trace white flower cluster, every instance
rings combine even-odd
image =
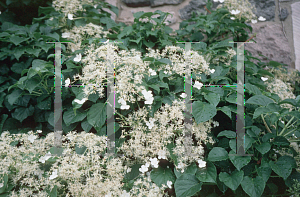
[[[277,94],[280,98],[282,100],[290,98],[290,99],[294,99],[297,97],[293,94],[293,90],[292,87],[288,84],[285,83],[281,80],[277,78],[273,78],[275,79],[270,81],[265,81],[265,82],[267,85],[267,89],[269,92]],[[282,104],[283,107],[288,108],[289,108],[290,111],[292,111],[294,107],[292,105],[288,104]]]
[[[256,8],[247,0],[225,0],[225,1],[218,5],[217,8],[218,9],[223,8],[223,7],[229,10],[232,15],[231,20],[235,20],[237,18],[241,20],[241,18],[247,19],[246,20],[246,22],[250,22],[255,23],[257,22],[256,17],[257,16],[253,13],[256,12]],[[263,18],[259,18],[259,20],[263,21]]]

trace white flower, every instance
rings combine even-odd
[[[199,168],[207,167],[206,166],[206,162],[200,159],[199,161],[198,159],[198,163],[199,165],[198,164]]]
[[[129,109],[131,107],[128,105],[121,105],[121,109]]]
[[[103,43],[105,43],[105,44],[109,43],[109,39]]]
[[[53,19],[53,17],[49,18],[50,21],[54,20]]]
[[[210,72],[213,73],[215,72],[215,69],[211,69]]]
[[[42,130],[37,130],[37,133],[42,133]]]
[[[127,169],[127,173],[131,172],[131,170],[133,169],[129,168]]]
[[[0,10],[0,15],[2,13]]]
[[[123,189],[123,194],[122,192],[121,197],[130,197],[130,193],[129,193],[124,190]]]
[[[284,121],[280,121],[283,123],[284,125]]]
[[[182,93],[180,96],[180,97],[185,98],[186,98],[187,94],[186,93]]]
[[[168,74],[168,72],[166,71],[163,72],[166,74]]]
[[[38,137],[36,136],[31,134],[31,135],[28,136],[28,140],[32,143],[34,142],[34,140]]]
[[[65,79],[65,88],[66,86],[67,88],[70,83],[70,79],[68,77],[66,81]]]
[[[167,181],[167,185],[171,190],[172,186],[172,181]]]
[[[268,80],[268,78],[261,77],[262,80],[264,81]]]
[[[111,194],[111,192],[109,192],[109,193],[104,196],[106,197],[112,197]]]
[[[83,98],[82,100],[77,99],[73,100],[79,104],[83,104],[86,100],[89,100],[87,98]]]
[[[214,2],[218,2],[220,0],[213,0]]]
[[[235,18],[234,17],[230,17],[231,20],[235,20]]]
[[[76,57],[74,59],[75,62],[79,62],[80,61],[82,56],[80,55],[82,54],[76,54]]]
[[[150,158],[151,164],[154,168],[158,168],[158,166],[159,162],[157,158],[152,158],[154,159]]]
[[[121,98],[121,99],[118,100],[118,101],[121,105],[121,109],[128,109],[131,107],[128,105],[126,105],[126,101],[125,100]]]
[[[47,161],[50,157],[51,159],[51,153],[49,152],[44,156],[43,156],[38,160],[40,161],[38,162],[45,163],[45,161]]]
[[[195,83],[193,87],[194,87],[200,90],[203,85],[204,84],[197,82],[199,81],[195,81]]]
[[[52,175],[48,178],[51,180],[56,178],[57,177],[58,177],[57,173],[57,169],[55,169],[52,173]]]
[[[158,159],[166,159],[166,152],[163,150],[159,150],[158,153]]]
[[[149,122],[146,122],[146,126],[147,125],[149,129],[153,129],[151,128],[155,125],[154,124],[155,119],[154,118],[150,118]]]
[[[68,18],[69,20],[73,20],[73,14],[68,14]]]
[[[143,173],[147,172],[148,170],[149,164],[147,162],[146,165],[143,165],[142,165],[140,169],[139,167],[139,171]],[[147,167],[147,163],[148,165]]]
[[[150,68],[149,70],[151,75],[153,76],[156,75],[156,72]]]
[[[257,20],[251,20],[252,23],[255,24],[257,23]]]
[[[219,0],[220,3],[223,3],[225,1],[223,0]]]
[[[5,185],[3,183],[0,183],[0,188],[1,188]],[[0,13],[1,15],[1,10]]]
[[[66,38],[70,37],[70,33],[62,33],[62,38]]]
[[[238,10],[234,10],[230,11],[232,15],[233,13],[235,15],[240,13],[240,11]]]
[[[143,90],[142,93],[144,95],[145,99],[146,99],[145,104],[152,104],[152,103],[154,99],[152,94],[151,91],[149,91]]]
[[[261,21],[265,21],[266,19],[263,17],[261,16],[257,19]]]
[[[182,169],[181,172],[182,174],[184,171],[184,165],[181,161],[178,165],[177,169],[178,167],[178,169]]]
[[[94,8],[96,9],[97,8],[97,4],[93,6],[95,7]]]

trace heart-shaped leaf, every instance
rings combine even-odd
[[[202,183],[197,179],[195,175],[189,174],[184,174],[178,178],[175,182],[174,186],[175,188],[175,192],[177,197],[181,197],[192,196],[196,194],[197,192],[201,190]]]
[[[264,190],[266,184],[262,178],[263,177],[258,176],[255,178],[251,178],[247,176],[246,175],[241,183],[241,185],[243,189],[249,196],[254,197],[261,197],[262,194]]]
[[[198,171],[196,173],[196,177],[202,182],[209,182],[216,183],[217,173],[216,167],[215,166],[212,162],[208,161],[206,164],[206,168],[203,168],[199,169],[198,167]]]
[[[259,145],[256,145],[255,147],[260,153],[264,155],[265,154],[271,149],[271,146],[269,142],[265,142]]]
[[[162,184],[167,185],[167,181],[171,181],[173,183],[175,182],[176,178],[173,172],[170,168],[163,168],[159,166],[156,170],[155,167],[151,172],[150,176],[152,181],[161,188]]]
[[[220,161],[228,159],[228,155],[227,151],[223,148],[219,147],[215,147],[209,152],[208,156],[208,160],[211,161]]]
[[[268,162],[270,163],[269,164],[274,172],[284,179],[285,181],[291,173],[292,171],[292,167],[291,163],[285,161],[283,157],[283,159],[279,159],[282,158],[281,156],[276,163],[275,165],[273,161]]]
[[[220,181],[221,181],[227,186],[234,191],[237,189],[243,179],[244,173],[243,171],[236,171],[232,172],[229,176],[229,174],[225,172],[221,172],[219,175]]]
[[[229,156],[230,161],[232,162],[235,167],[239,170],[243,167],[247,165],[251,160],[251,156]],[[235,154],[235,152],[231,150],[229,154],[229,155],[234,154]]]

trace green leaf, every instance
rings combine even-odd
[[[228,159],[228,155],[227,151],[223,148],[219,147],[215,147],[209,152],[207,160],[208,159],[210,161],[219,161],[226,160]]]
[[[237,102],[237,94],[233,93],[233,94],[228,95],[230,96],[225,97],[225,100],[230,103],[236,104]]]
[[[11,105],[13,105],[21,95],[23,91],[19,89],[15,89],[17,90],[14,90],[11,94],[7,95],[8,103]]]
[[[198,125],[199,124],[202,122],[205,122],[209,120],[214,117],[217,113],[216,107],[213,106],[213,105],[199,101],[194,101],[192,105],[192,114],[194,117]]]
[[[230,153],[230,155],[229,158],[232,163],[237,169],[238,170],[240,171],[242,167],[246,166],[251,160],[251,156],[232,156],[231,154],[235,154],[235,152],[231,150],[229,153]]]
[[[264,190],[266,184],[262,178],[263,177],[258,176],[255,178],[251,178],[247,176],[246,175],[241,183],[241,185],[243,189],[249,196],[254,197],[261,197],[262,194]]]
[[[276,136],[273,142],[274,145],[279,146],[287,147],[291,144],[290,143],[285,137],[281,136]]]
[[[82,127],[84,131],[89,132],[91,130],[92,126],[92,125],[89,124],[87,120],[83,120],[85,121],[81,122],[81,127]]]
[[[52,155],[61,156],[63,152],[64,149],[61,147],[62,148],[57,147],[53,146],[55,147],[51,147],[50,150],[49,150]]]
[[[271,146],[269,142],[265,142],[263,143],[255,146],[255,147],[260,153],[264,155],[265,154],[271,149]]]
[[[75,152],[80,155],[83,155],[87,148],[86,146],[81,146],[79,149],[79,147],[76,143],[75,148]]]
[[[131,171],[129,173],[125,174],[124,179],[128,181],[132,180],[139,176],[140,175],[139,168],[143,165],[141,164],[136,164],[131,167]]]
[[[253,115],[253,119],[257,119],[255,118],[262,116],[260,115],[265,114],[269,112],[269,109],[265,108],[267,107],[261,106],[263,107],[256,108]]]
[[[23,55],[25,51],[25,47],[19,47],[21,46],[17,47],[16,47],[13,52],[14,55],[17,60],[19,61],[19,58]]]
[[[218,135],[217,137],[221,137],[224,136],[228,138],[234,138],[235,140],[236,136],[236,132],[228,130],[223,130],[225,131],[221,131]]]
[[[16,110],[12,113],[12,117],[20,121],[21,122],[29,116],[33,115],[34,111],[34,108],[31,104],[28,108],[24,107],[20,107],[15,109]]]
[[[51,191],[50,196],[51,197],[57,197],[57,186],[55,185]]]
[[[201,187],[203,183],[199,182],[195,175],[189,174],[184,174],[181,176],[176,180],[174,185],[175,189],[176,197],[181,197],[192,196],[194,195],[201,190]]]
[[[35,48],[37,49],[28,48],[27,47],[25,52],[29,54],[33,54],[35,57],[39,57],[38,56],[41,51],[41,49]]]
[[[280,157],[276,163],[275,165],[273,161],[269,161],[269,165],[270,165],[273,171],[285,180],[286,180],[291,173],[292,171],[292,164],[284,160],[285,159],[284,157]]]
[[[262,95],[256,95],[251,97],[246,101],[246,105],[247,103],[250,104],[254,104],[259,105],[266,106],[270,103],[274,103],[274,101],[266,96]]]
[[[201,182],[205,182],[218,183],[216,182],[217,176],[217,171],[215,166],[212,162],[208,161],[206,164],[206,168],[203,168],[199,169],[198,167],[198,171],[196,172],[196,176]]]
[[[167,181],[172,181],[173,185],[176,179],[176,178],[173,172],[170,168],[163,168],[159,166],[157,169],[155,168],[151,171],[150,175],[151,179],[157,186],[161,187],[163,185],[161,184],[167,185]]]
[[[52,103],[51,102],[51,97],[48,97],[48,98],[40,102],[38,102],[37,106],[39,109],[46,110],[50,110],[51,108]]]
[[[20,43],[25,41],[29,39],[30,38],[25,38],[13,35],[10,37],[10,41],[16,45],[19,45]]]
[[[124,28],[122,32],[121,30],[121,32],[118,36],[118,39],[120,39],[126,35],[129,35],[133,30],[132,26],[128,26]]]
[[[259,69],[257,73],[263,75],[267,75],[274,78],[274,75],[267,71],[268,70],[261,69],[260,70]]]
[[[231,111],[229,107],[225,106],[221,107],[216,108],[219,109],[223,112],[231,119],[232,118],[231,115]]]
[[[204,98],[211,104],[216,107],[220,101],[220,95],[219,95],[215,93],[207,93],[209,94],[204,94]]]
[[[257,169],[257,171],[258,175],[262,177],[265,182],[267,182],[271,174],[272,170],[267,162],[268,166],[269,167],[261,166]]]
[[[63,119],[66,125],[68,126],[73,123],[77,122],[81,122],[86,116],[86,112],[81,112],[79,109],[76,114],[76,116],[72,108],[70,108],[70,109],[65,112],[64,111],[63,118]]]
[[[247,90],[251,93],[257,95],[261,95],[262,94],[260,90],[256,86],[249,83],[246,83],[245,86],[246,91]]]
[[[36,87],[41,83],[41,81],[40,77],[34,77],[27,79],[25,83],[25,86],[30,93],[31,94]]]
[[[232,172],[229,176],[229,174],[225,172],[221,172],[219,175],[219,177],[220,181],[221,181],[228,187],[234,191],[236,190],[241,183],[243,179],[244,173],[244,171],[236,171]]]
[[[87,114],[87,119],[89,124],[90,124],[96,128],[96,127],[100,128],[105,124],[106,118],[106,108],[104,103],[96,103],[91,106]]]
[[[6,174],[2,175],[1,173],[1,177],[4,177],[2,178],[1,179],[1,183],[3,183],[3,185],[4,186],[0,187],[0,194],[4,193],[6,189],[8,182],[8,175]]]
[[[256,141],[252,138],[248,136],[250,135],[246,134],[245,135],[245,148],[244,146],[245,152],[251,147],[251,146],[253,142],[254,142]],[[229,145],[232,150],[236,153],[236,148],[237,142],[236,144],[236,139],[233,139],[229,141]]]

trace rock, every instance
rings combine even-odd
[[[122,0],[123,4],[124,3],[129,7],[139,7],[150,6],[151,4],[150,0]]]
[[[182,20],[186,20],[191,18],[192,14],[193,11],[197,12],[198,11],[201,13],[205,14],[205,10],[204,6],[207,4],[207,0],[192,0],[188,5],[183,8],[179,10],[180,13],[180,17]]]
[[[253,12],[257,17],[258,19],[260,15],[265,18],[266,18],[266,21],[274,20],[275,16],[275,0],[263,0],[265,1],[259,0],[248,0],[254,7],[255,5],[256,11],[257,12],[253,11]]]
[[[262,62],[276,61],[284,64],[291,65],[292,59],[291,54],[291,49],[288,41],[284,36],[281,25],[277,24],[267,25],[263,23],[259,23],[255,24],[251,24],[253,29],[252,33],[258,33],[254,39],[258,43],[251,43],[245,44],[245,50],[247,50],[251,53],[253,57],[259,58]],[[263,57],[257,54],[261,54],[269,58],[269,60]],[[259,61],[252,59],[253,62],[256,63]]]
[[[153,0],[149,1],[151,2],[151,7],[155,7],[165,5],[177,5],[181,3],[182,2],[184,1],[182,0]]]
[[[286,8],[282,8],[284,9],[281,9],[281,13],[279,13],[279,18],[282,22],[283,21],[287,18],[289,14],[287,9]]]

